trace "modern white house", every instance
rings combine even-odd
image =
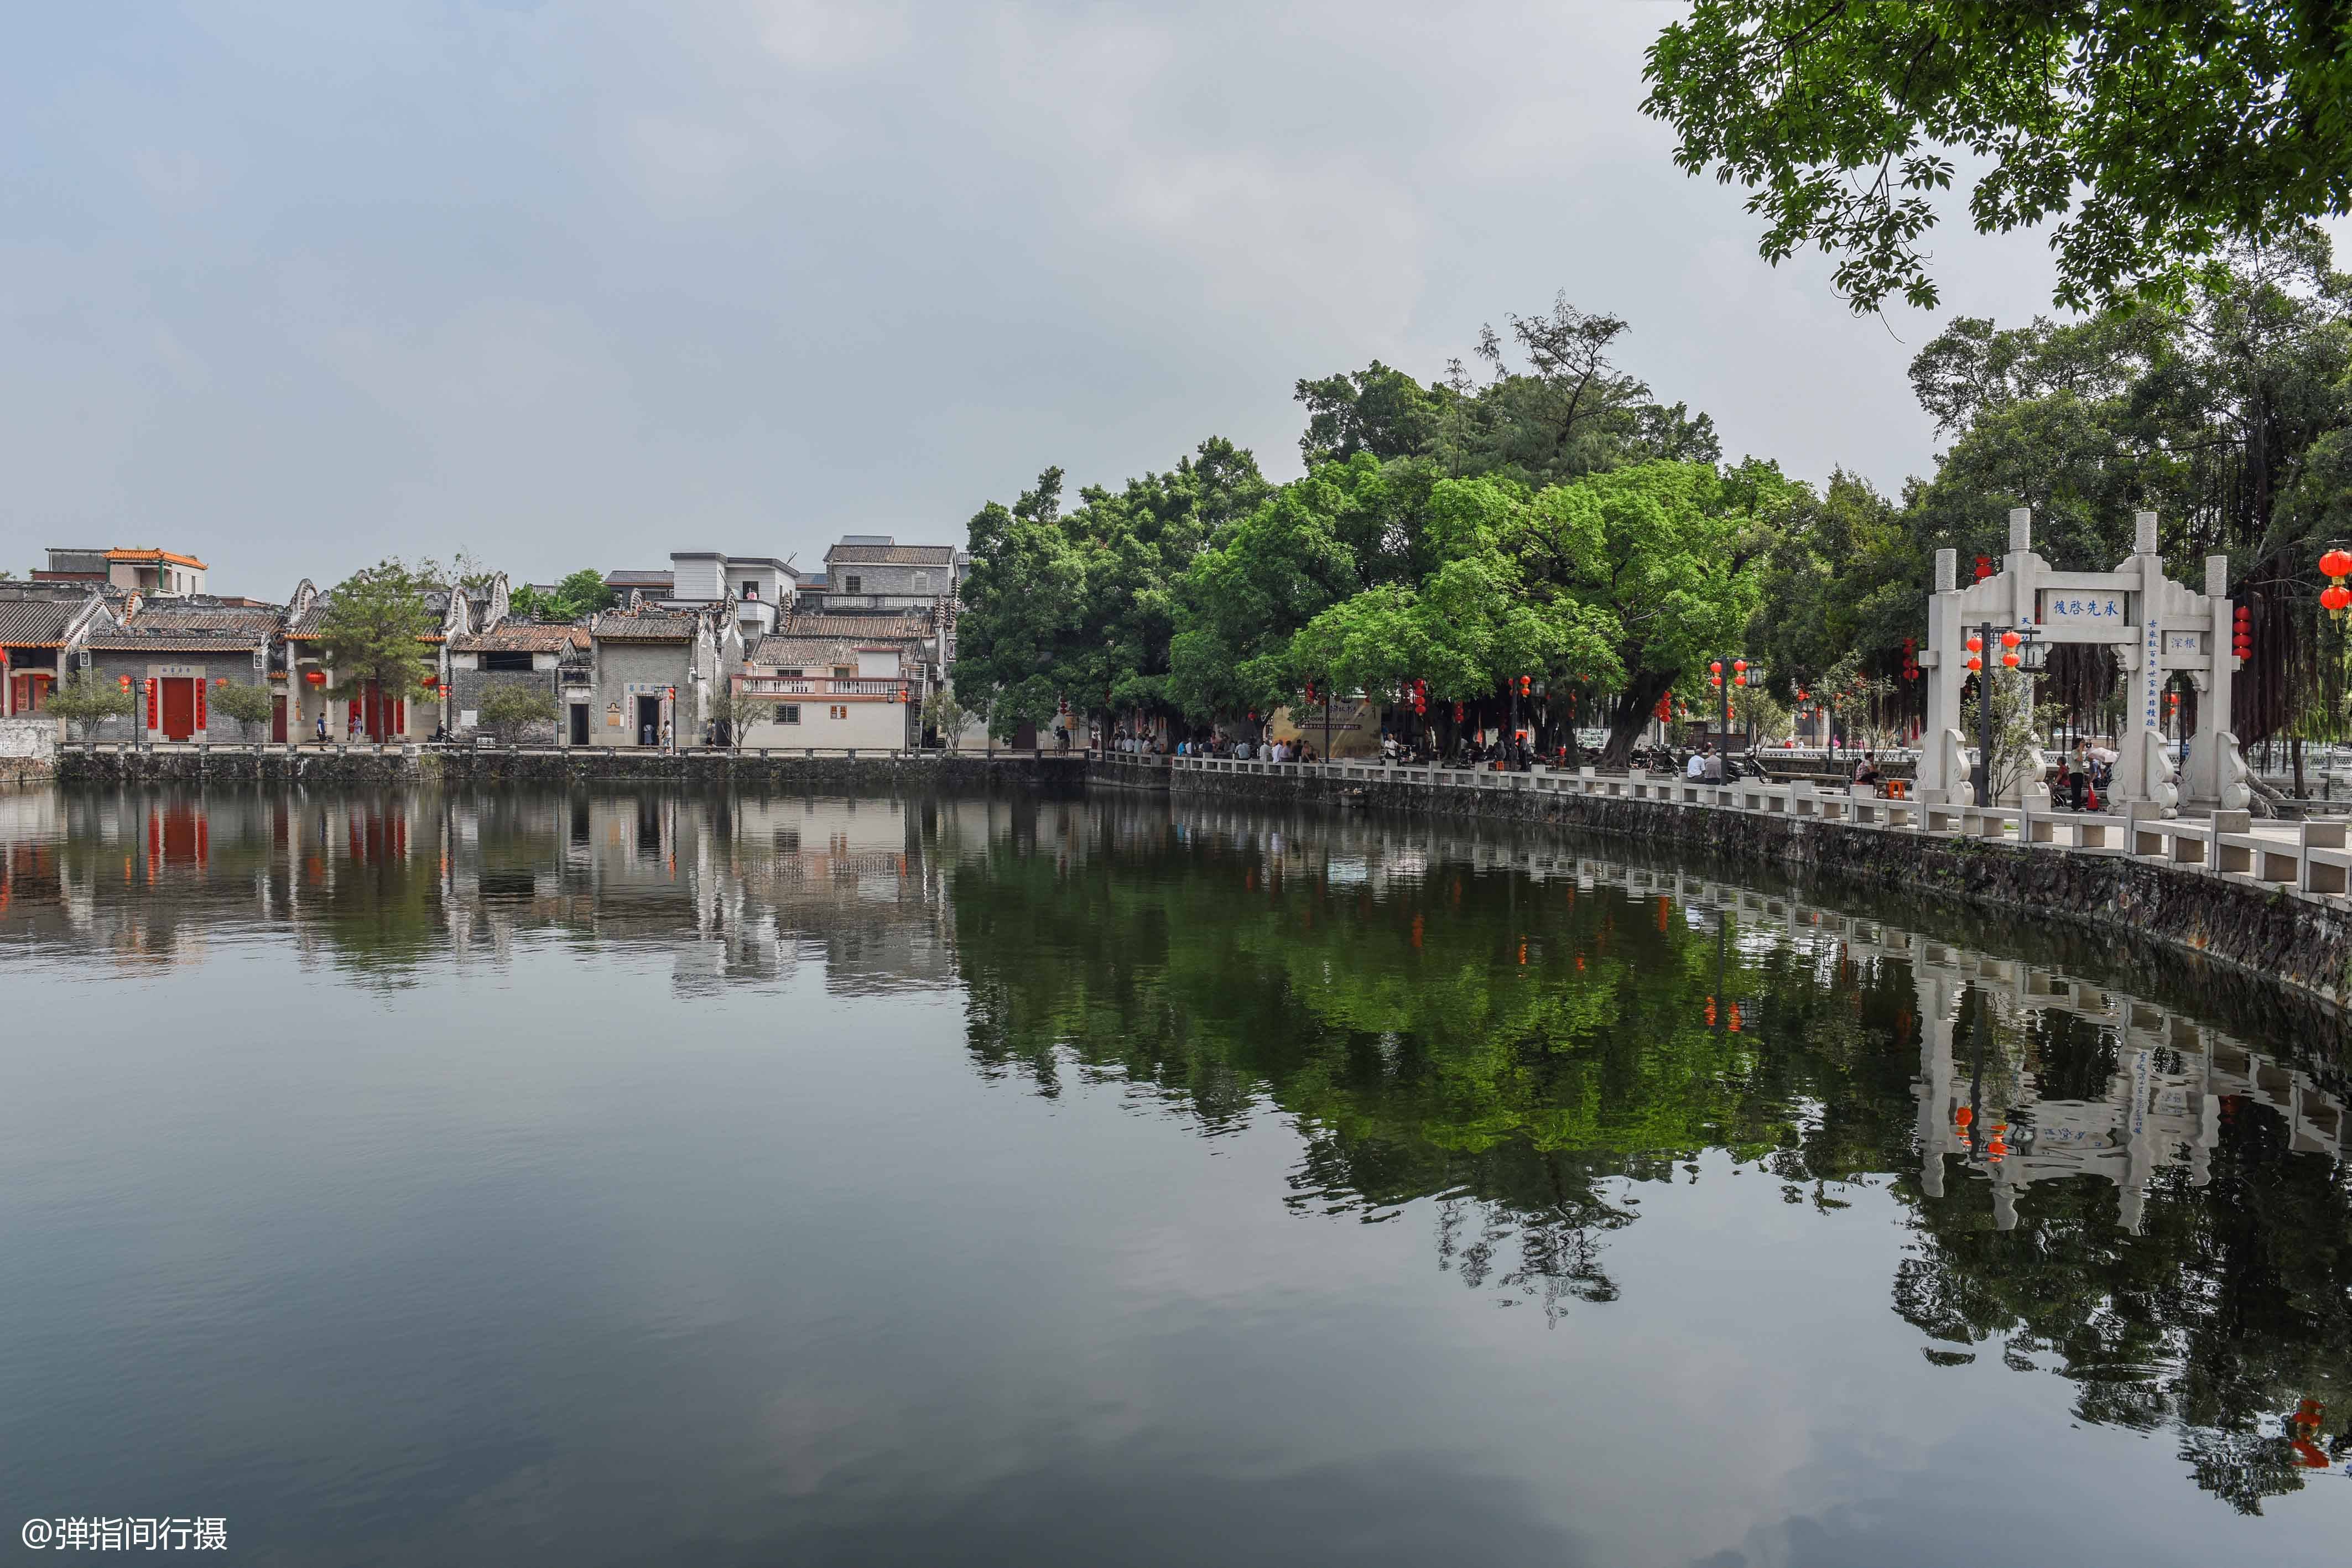
[[[940,678],[937,631],[929,615],[794,615],[788,620],[783,632],[762,639],[751,648],[732,685],[748,709],[739,743],[744,747],[841,748],[895,750],[919,740],[919,704]]]

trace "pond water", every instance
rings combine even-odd
[[[1,796],[0,1492],[10,1518],[223,1518],[231,1563],[1921,1563],[2339,1562],[2352,1519],[2352,1209],[2336,1026],[2255,989],[1911,905],[1788,891],[1639,858],[1639,847],[1362,819],[1272,818],[1161,801],[855,800],[671,794],[242,792]]]

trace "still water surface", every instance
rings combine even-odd
[[[1414,824],[1257,818],[1178,804],[245,791],[0,796],[0,1499],[9,1516],[225,1516],[232,1563],[1873,1563],[2341,1562],[2352,1520],[2352,1208],[2339,1043],[2331,1025],[2085,948],[1984,936],[1927,910],[1838,904],[1625,859],[1634,851]]]

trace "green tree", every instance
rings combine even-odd
[[[604,575],[594,568],[584,568],[568,574],[548,592],[542,592],[527,584],[510,593],[510,611],[517,617],[550,622],[574,622],[617,603],[617,596],[605,581]]]
[[[1323,612],[1376,585],[1418,582],[1420,520],[1436,473],[1426,464],[1406,460],[1384,465],[1366,451],[1342,462],[1328,463],[1283,487],[1192,561],[1181,584],[1168,686],[1174,706],[1197,719],[1234,717],[1252,710],[1265,715],[1291,699],[1307,674],[1292,663],[1292,638]]]
[[[1488,698],[1516,674],[1612,682],[1622,674],[1604,616],[1564,585],[1575,574],[1591,572],[1601,540],[1598,530],[1571,528],[1548,533],[1534,513],[1546,504],[1505,481],[1443,480],[1431,489],[1423,547],[1437,564],[1417,582],[1383,582],[1321,612],[1292,639],[1287,667],[1333,690],[1395,691],[1409,680],[1425,680],[1433,696],[1448,702]],[[1540,535],[1549,549],[1532,548]]]
[[[1875,309],[1893,292],[1927,309],[1939,299],[1922,249],[1935,220],[1931,196],[1952,183],[1958,150],[1990,165],[1969,193],[1969,218],[1979,232],[2002,232],[2057,218],[2058,302],[2081,310],[2134,297],[2182,300],[2191,274],[2233,243],[2270,244],[2309,219],[2352,211],[2352,12],[2336,5],[2223,3],[1984,5],[1955,0],[1901,5],[1820,4],[1813,0],[1701,0],[1665,29],[1648,51],[1646,112],[1671,123],[1681,137],[1675,162],[1751,190],[1748,210],[1767,221],[1760,254],[1776,264],[1810,244],[1839,257],[1835,283],[1858,312]]]
[[[43,710],[79,728],[86,737],[89,725],[110,718],[127,717],[137,712],[138,695],[111,680],[102,679],[88,672],[76,671],[49,693]]]
[[[1179,706],[1171,684],[1180,582],[1212,538],[1227,532],[1270,492],[1249,452],[1213,437],[1165,473],[1148,474],[1118,491],[1088,486],[1074,509],[1063,509],[1063,471],[1050,468],[1011,508],[992,502],[973,517],[970,535],[974,569],[963,590],[955,680],[991,716],[997,734],[1008,737],[1024,721],[1045,723],[1066,697],[1076,711],[1108,717],[1116,711],[1173,714]]]
[[[971,520],[969,540],[972,569],[962,589],[954,679],[970,689],[988,691],[994,734],[1008,740],[1024,723],[1045,724],[1054,716],[1070,681],[1086,675],[1062,668],[1081,623],[1086,581],[1086,559],[1060,525],[1063,471],[1056,466],[1041,473],[1036,488],[1023,493],[1010,509],[992,500]]]
[[[422,596],[434,583],[394,557],[353,574],[335,588],[320,620],[320,657],[336,677],[331,691],[339,697],[352,696],[373,682],[385,698],[413,699],[425,694],[422,679],[430,668],[428,638],[438,632],[440,622]]]
[[[1381,459],[1432,455],[1439,436],[1445,410],[1458,393],[1441,384],[1423,386],[1410,375],[1374,361],[1366,370],[1296,382],[1295,400],[1308,409],[1308,424],[1298,444],[1302,456],[1309,466],[1330,461],[1344,461],[1362,451]]]
[[[951,750],[959,749],[962,730],[972,714],[956,695],[952,686],[940,686],[932,690],[923,700],[919,716],[921,727],[937,733],[943,746]]]
[[[211,710],[234,720],[248,733],[254,725],[267,725],[273,716],[278,698],[276,694],[268,686],[236,684],[215,688],[208,698]]]
[[[1688,689],[1709,661],[1740,652],[1760,592],[1759,561],[1806,491],[1769,465],[1752,461],[1723,476],[1706,465],[1656,462],[1590,476],[1538,494],[1514,549],[1527,564],[1526,577],[1580,606],[1601,629],[1617,666],[1603,677],[1612,690],[1603,763],[1622,767],[1662,696],[1679,686]]]
[[[509,680],[493,685],[483,693],[477,706],[478,723],[507,744],[516,744],[528,726],[553,723],[559,715],[554,695],[541,685]]]
[[[1709,415],[1654,402],[1648,385],[1617,370],[1609,355],[1630,328],[1621,318],[1581,311],[1560,295],[1546,314],[1507,317],[1510,343],[1490,325],[1483,328],[1475,355],[1488,375],[1482,384],[1459,358],[1449,363],[1445,380],[1425,385],[1376,361],[1365,370],[1297,383],[1295,396],[1310,413],[1299,448],[1310,466],[1367,454],[1380,459],[1428,458],[1447,475],[1504,476],[1535,488],[1594,471],[1650,460],[1717,463],[1721,450]],[[1508,355],[1521,355],[1525,368],[1515,369]]]

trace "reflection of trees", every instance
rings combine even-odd
[[[1150,1086],[1220,1131],[1267,1102],[1297,1121],[1306,1149],[1293,1179],[1295,1207],[1381,1219],[1411,1199],[1446,1194],[1440,1257],[1470,1285],[1596,1301],[1617,1293],[1601,1264],[1601,1239],[1632,1220],[1620,1184],[1670,1178],[1676,1160],[1720,1146],[1797,1182],[1832,1183],[1891,1166],[1909,1145],[1909,1069],[1896,1054],[1863,1046],[1889,1036],[1912,998],[1873,966],[1827,975],[1786,946],[1752,948],[1710,918],[1695,926],[1680,905],[1450,868],[1370,889],[1335,880],[1324,861],[1210,836],[1183,841],[1164,827],[1157,839],[1030,856],[1007,847],[961,866],[952,884],[971,1051],[990,1071],[1020,1073],[1051,1094],[1071,1072]],[[1721,963],[1725,996],[1710,1025]]]
[[[1076,839],[992,850],[961,864],[951,879],[971,1050],[984,1068],[1055,1094],[1070,1077],[1116,1082],[1183,1109],[1213,1135],[1269,1107],[1293,1120],[1304,1144],[1287,1202],[1300,1213],[1386,1222],[1414,1198],[1434,1199],[1439,1261],[1470,1286],[1566,1306],[1614,1300],[1605,1240],[1637,1217],[1623,1184],[1673,1179],[1685,1156],[1717,1148],[1780,1180],[1787,1201],[1841,1208],[1843,1183],[1886,1175],[1919,1239],[1894,1279],[1895,1309],[1927,1336],[1930,1361],[1964,1364],[1992,1342],[2013,1367],[2046,1367],[2074,1382],[2080,1419],[2147,1430],[2170,1426],[2198,1484],[2244,1509],[2298,1483],[2301,1464],[2281,1416],[2314,1398],[2337,1448],[2352,1444],[2352,1208],[2343,1167],[2327,1155],[2290,1151],[2279,1111],[2252,1097],[2222,1096],[2220,1134],[2205,1155],[2158,1149],[2132,1234],[2114,1181],[2089,1175],[2013,1180],[2000,1195],[1982,1173],[1923,1180],[1919,1140],[1929,967],[1974,977],[1982,956],[1906,936],[1902,947],[1801,925],[1801,912],[1747,895],[1727,926],[1706,905],[1452,863],[1377,876],[1317,841],[1279,842],[1266,831],[1147,829],[1106,811]],[[2122,1028],[2048,1004],[1991,1015],[1960,1087],[2052,1124],[2127,1092]],[[1969,1041],[1977,1014],[1965,1004],[1939,1019]],[[2149,1054],[2158,1074],[2185,1071],[2169,1044]],[[2199,1025],[2204,1051],[2246,1054]],[[2100,993],[2118,1019],[2152,1009]],[[2186,1020],[2162,1013],[2160,1038],[2180,1040]],[[2255,1056],[2231,1071],[2284,1077]]]

